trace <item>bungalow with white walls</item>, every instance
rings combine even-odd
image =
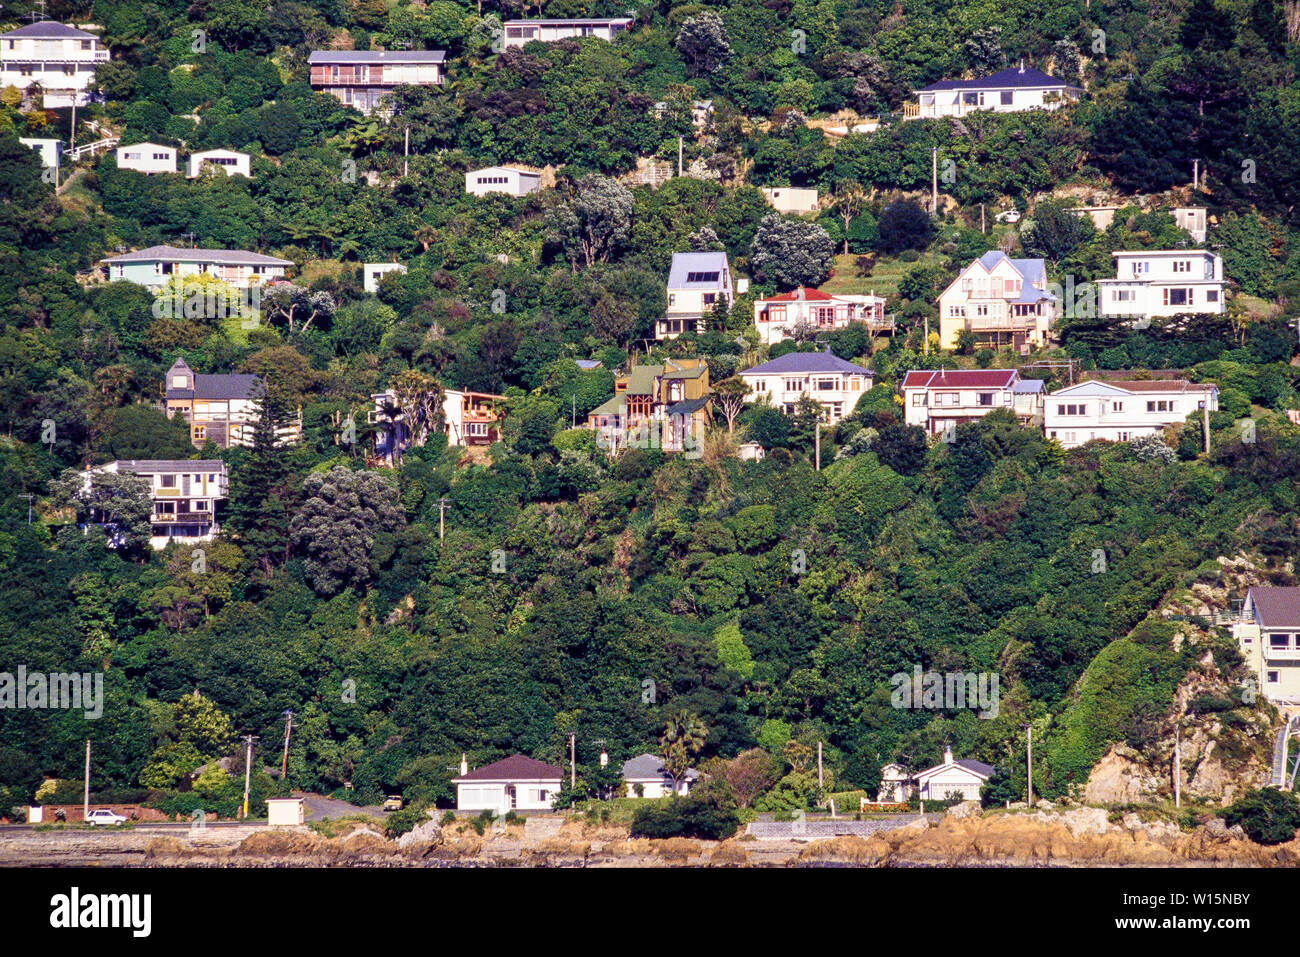
[[[1227,283],[1224,277],[1222,258],[1213,252],[1196,250],[1151,250],[1147,251],[1118,251],[1113,253],[1116,263],[1116,278],[1097,281],[1100,316],[1151,318],[1190,314],[1221,314],[1225,312],[1225,294]]]
[[[989,251],[967,266],[938,297],[940,347],[951,350],[957,348],[959,332],[966,329],[974,334],[977,347],[995,349],[1007,346],[1027,353],[1031,347],[1046,345],[1057,310],[1057,298],[1047,289],[1045,260],[1041,259],[1013,259],[998,251]]]
[[[54,138],[36,138],[20,137],[19,142],[23,145],[28,147],[39,156],[42,166],[47,169],[58,169],[61,164],[61,140]]]
[[[800,215],[818,212],[819,206],[819,198],[817,189],[783,187],[765,188],[761,190],[767,201],[773,208],[782,213]]]
[[[668,772],[661,757],[646,753],[633,758],[624,763],[622,769],[622,777],[627,786],[627,797],[659,798],[668,796],[674,793],[673,777]],[[700,775],[693,769],[688,769],[682,781],[676,787],[675,792],[680,795],[686,795]]]
[[[688,252],[674,253],[667,282],[667,308],[665,317],[655,321],[655,336],[657,340],[671,339],[687,331],[702,332],[706,327],[708,316],[720,302],[730,309],[735,295],[727,254],[720,252]]]
[[[950,746],[945,748],[943,763],[917,773],[913,779],[920,800],[946,800],[956,797],[966,801],[979,801],[982,786],[995,774],[992,766],[970,759],[954,760]]]
[[[193,179],[199,176],[205,164],[214,166],[230,176],[238,175],[251,178],[250,154],[227,149],[211,149],[192,154],[188,161],[188,178]]]
[[[384,275],[392,272],[407,273],[407,267],[400,263],[364,263],[363,268],[363,287],[365,292],[373,294],[377,293],[381,281]]]
[[[884,310],[886,298],[874,295],[845,294],[833,295],[805,286],[792,291],[757,300],[754,305],[754,321],[761,340],[768,346],[802,334],[809,338],[816,333],[841,329],[853,322],[866,322],[872,331],[893,329],[892,321],[886,320]]]
[[[1077,99],[1083,92],[1081,88],[1060,79],[1052,77],[1022,63],[1019,67],[1005,68],[986,77],[967,80],[944,80],[914,91],[918,98],[917,103],[904,105],[904,119],[951,117],[960,117],[975,111],[1017,112],[1035,109],[1055,109]]]
[[[210,275],[235,288],[251,288],[284,276],[287,268],[293,265],[291,261],[248,251],[186,248],[160,245],[100,260],[106,268],[108,281],[130,281],[157,290],[176,277],[203,274]]]
[[[115,149],[116,166],[120,169],[128,169],[148,174],[177,172],[177,153],[176,148],[148,142],[144,142],[131,145],[119,146]]]
[[[873,385],[874,373],[870,370],[834,356],[828,347],[824,352],[791,352],[739,373],[740,378],[751,388],[745,399],[749,404],[765,398],[775,407],[788,415],[793,414],[800,399],[807,395],[823,405],[825,421],[832,425],[852,413],[860,399]]]
[[[482,196],[491,193],[505,193],[517,198],[540,190],[542,174],[538,171],[512,166],[494,166],[468,171],[465,175],[465,189],[467,193],[478,196]]]
[[[1022,424],[1031,424],[1042,419],[1044,398],[1041,380],[1021,379],[1016,369],[960,370],[940,369],[936,370],[915,370],[907,373],[902,384],[905,423],[923,428],[930,435],[942,434],[962,423],[974,422],[996,409],[1003,408],[1013,411]]]
[[[564,772],[562,768],[522,755],[517,754],[483,767],[470,771],[463,757],[460,774],[450,782],[457,786],[457,810],[491,810],[503,813],[512,810],[550,810],[554,798],[563,786]]]
[[[635,22],[632,17],[616,18],[534,19],[507,20],[503,23],[504,31],[503,47],[521,47],[530,42],[550,43],[565,39],[579,39],[593,37],[611,42],[622,33],[631,29]]]
[[[1188,415],[1205,409],[1217,411],[1219,389],[1214,383],[1192,383],[1181,380],[1152,380],[1118,381],[1090,380],[1057,390],[1047,396],[1044,423],[1046,438],[1058,440],[1065,448],[1073,448],[1096,439],[1115,442],[1125,442],[1144,435],[1160,435],[1168,426],[1182,424]]]

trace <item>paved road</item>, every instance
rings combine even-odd
[[[363,807],[342,800],[301,792],[293,792],[293,796],[304,798],[304,817],[306,822],[319,821],[328,818],[332,819],[361,814],[382,816],[382,809],[378,806]]]

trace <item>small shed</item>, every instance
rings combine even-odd
[[[303,825],[305,820],[304,809],[304,802],[302,798],[272,798],[267,800],[268,816],[268,826],[272,827],[283,826],[298,826]]]

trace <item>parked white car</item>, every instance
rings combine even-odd
[[[1011,209],[999,213],[994,217],[996,222],[1008,223],[1013,224],[1017,222],[1021,219],[1021,215],[1016,209]]]
[[[85,822],[91,826],[100,825],[108,825],[115,826],[125,824],[129,818],[118,814],[106,808],[102,808],[91,811],[85,818]]]

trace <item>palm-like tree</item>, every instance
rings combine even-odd
[[[679,789],[694,757],[700,752],[709,733],[707,727],[698,715],[689,711],[678,711],[668,716],[664,733],[660,740],[665,769],[673,779],[675,792]]]

